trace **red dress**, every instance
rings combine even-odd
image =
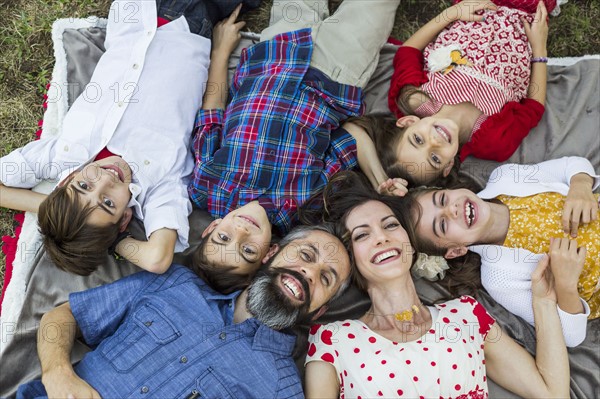
[[[475,124],[470,140],[461,149],[461,161],[469,155],[484,159],[503,161],[510,157],[530,130],[537,125],[544,111],[544,106],[537,101],[526,98],[529,83],[531,50],[520,18],[525,17],[531,20],[531,16],[521,11],[500,6],[496,12],[487,12],[485,22],[454,22],[441,32],[434,42],[430,43],[423,52],[411,47],[400,47],[394,59],[394,71],[389,96],[389,107],[398,117],[402,116],[395,102],[401,89],[406,85],[417,86],[433,100],[414,111],[420,117],[432,115],[444,104],[473,103],[483,114]],[[429,71],[430,56],[434,50],[450,47],[457,46],[470,65],[458,65],[448,73]]]

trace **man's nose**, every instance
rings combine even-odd
[[[311,267],[305,266],[301,267],[301,272],[309,283],[313,283],[315,280],[315,278],[317,270],[317,266],[315,264],[315,267]]]

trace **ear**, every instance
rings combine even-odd
[[[420,118],[414,115],[409,115],[399,118],[396,122],[396,126],[400,128],[405,128],[412,125],[420,120]]]
[[[269,249],[269,250],[262,260],[262,263],[265,264],[267,263],[269,259],[275,255],[278,251],[279,249],[279,245],[277,244],[273,244]]]
[[[214,231],[214,230],[216,227],[223,219],[219,218],[220,219],[213,220],[204,230],[201,235],[202,238],[204,238]]]
[[[444,256],[444,258],[449,259],[451,259],[463,256],[468,252],[468,248],[465,246],[460,246],[462,247],[457,247],[449,248]]]
[[[443,172],[443,176],[446,177],[449,175],[454,165],[454,160],[450,160],[452,161],[445,167],[444,166]]]
[[[314,321],[321,317],[328,309],[327,305],[323,305],[313,316],[310,321]]]
[[[119,232],[121,232],[125,231],[128,225],[132,218],[133,214],[133,212],[131,208],[126,208],[119,222]]]

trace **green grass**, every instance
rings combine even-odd
[[[53,63],[53,52],[50,34],[51,24],[56,18],[75,17],[85,17],[91,15],[106,16],[111,0],[15,0],[0,2],[0,98],[0,157],[34,139],[38,121],[43,116],[42,99],[44,88],[50,79]],[[551,19],[548,48],[550,56],[561,57],[600,53],[600,0],[572,0],[564,6],[559,17]],[[437,0],[403,0],[398,11],[392,36],[404,41],[415,31],[450,3]],[[271,0],[263,0],[261,7],[245,16],[248,31],[259,32],[267,26]],[[14,230],[11,211],[0,209],[0,235],[12,234]],[[0,284],[3,279],[5,257],[0,254]],[[335,8],[341,1],[331,0],[331,9]]]

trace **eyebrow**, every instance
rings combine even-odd
[[[336,270],[331,266],[329,266],[329,270],[330,272],[334,277],[335,282],[339,281],[339,276]]]
[[[411,135],[409,135],[408,138],[409,143],[416,149],[418,149],[417,145],[413,140],[413,136]]]
[[[317,257],[318,255],[319,257],[320,253],[317,246],[311,243],[308,243],[307,246],[316,253]]]
[[[439,238],[440,238],[436,228],[436,217],[434,216],[432,223],[432,227],[434,235]],[[434,207],[438,208],[436,197],[437,191],[434,191],[432,195],[432,200]]]
[[[245,261],[251,264],[252,264],[256,263],[252,261],[248,258],[247,258],[245,253],[240,249],[238,252]],[[215,245],[224,246],[227,244],[219,242],[216,240],[215,240],[213,236],[210,237],[211,242],[215,244]],[[241,249],[241,246],[240,247]]]
[[[110,211],[103,203],[99,201],[97,205],[98,205],[98,207],[107,213],[112,216],[114,216],[114,212]],[[73,188],[77,193],[85,196],[86,194],[86,192],[81,190],[75,183],[72,183],[71,187],[73,187]]]
[[[357,226],[353,228],[350,232],[351,236],[356,229],[365,227],[369,227],[368,224],[363,224],[358,226]],[[382,222],[388,219],[388,218],[395,217],[393,218],[397,217],[393,214],[391,214],[384,217],[380,220]]]

